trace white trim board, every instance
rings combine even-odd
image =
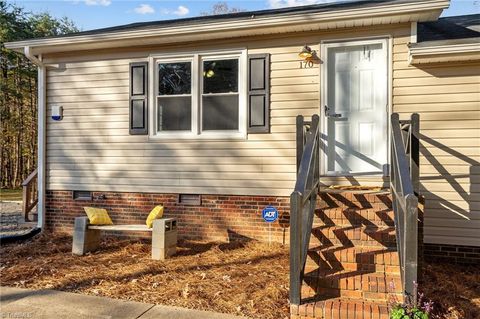
[[[434,43],[426,45],[429,42],[425,42],[422,46],[409,46],[409,64],[419,64],[460,61],[480,60],[480,43],[476,42],[466,43],[457,43],[439,45]]]

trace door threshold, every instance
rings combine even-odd
[[[338,194],[348,192],[348,193],[359,194],[386,194],[390,193],[390,192],[389,188],[381,187],[358,186],[341,186],[331,185],[333,186],[322,188],[320,189],[320,193]]]

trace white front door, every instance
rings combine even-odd
[[[324,59],[326,66],[324,81],[325,88],[324,92],[325,96],[323,109],[325,121],[323,136],[325,143],[325,155],[326,173],[330,175],[361,175],[381,173],[386,171],[388,153],[387,149],[388,139],[387,123],[388,113],[387,40],[374,40],[325,44]]]

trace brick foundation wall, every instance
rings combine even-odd
[[[288,244],[289,238],[288,222],[289,218],[289,197],[259,196],[236,196],[202,195],[202,205],[186,205],[177,203],[177,194],[120,193],[116,192],[92,192],[93,200],[74,200],[71,191],[51,191],[46,192],[46,228],[55,231],[72,231],[75,217],[86,215],[82,207],[89,206],[107,209],[111,218],[115,224],[144,224],[151,209],[160,204],[165,207],[165,217],[176,217],[178,221],[179,238],[194,240],[229,241],[249,238],[264,241],[269,241]],[[270,204],[279,210],[279,219],[270,225],[262,219],[262,209]],[[102,200],[100,196],[106,196]]]
[[[434,261],[440,261],[452,263],[480,265],[480,247],[466,246],[454,245],[438,244],[434,244],[424,243],[424,256],[425,260]]]

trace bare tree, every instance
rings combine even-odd
[[[210,10],[206,12],[202,12],[199,14],[203,16],[218,15],[232,13],[244,12],[246,10],[242,8],[231,7],[226,3],[228,2],[219,2],[214,4]]]

